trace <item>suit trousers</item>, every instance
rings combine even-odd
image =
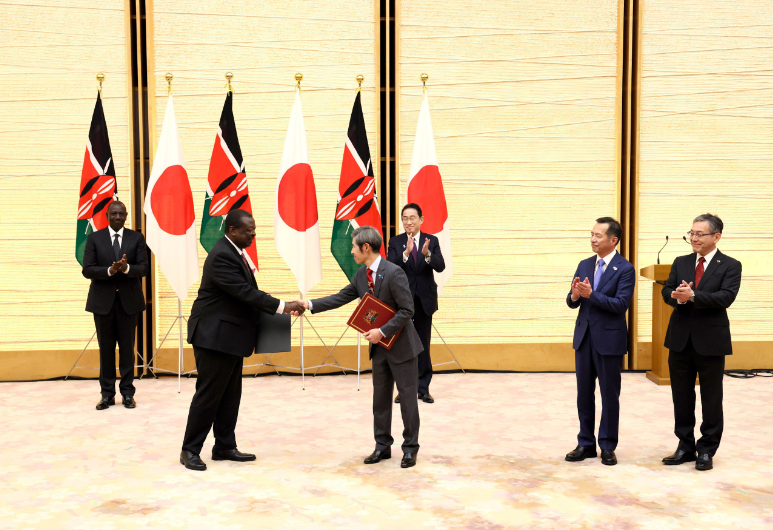
[[[725,356],[704,356],[696,352],[690,338],[685,348],[680,352],[669,350],[669,364],[675,421],[675,434],[679,440],[679,449],[689,452],[707,453],[713,457],[719,446],[723,430],[723,380],[725,364]],[[696,421],[695,413],[696,397],[695,389],[696,375],[700,377],[700,389],[703,419],[700,428],[702,436],[696,443],[694,433]]]
[[[621,384],[622,355],[601,355],[594,347],[589,328],[575,354],[577,389],[577,405],[580,424],[580,431],[578,435],[578,445],[596,448],[596,439],[594,435],[595,413],[595,382],[598,377],[602,401],[602,412],[598,435],[598,444],[601,450],[615,450],[618,443],[619,415],[619,399]]]
[[[429,394],[429,387],[433,374],[432,363],[430,355],[430,347],[432,323],[432,315],[427,314],[422,307],[421,301],[418,297],[414,297],[414,313],[413,320],[414,326],[419,336],[424,350],[418,355],[418,394],[423,396]]]
[[[115,361],[115,351],[117,342],[119,351],[119,366],[120,378],[119,389],[122,396],[132,397],[135,393],[135,388],[133,384],[135,359],[134,349],[135,341],[135,332],[137,324],[137,314],[128,315],[125,311],[117,292],[113,304],[108,314],[104,315],[94,314],[94,318],[100,353],[100,374],[99,378],[102,397],[113,398],[116,394],[115,387],[116,378]]]
[[[389,359],[388,350],[376,345],[372,350],[373,405],[374,425],[374,436],[376,443],[376,449],[383,451],[391,448],[394,440],[391,434],[392,415],[393,403],[392,399],[395,383],[400,397],[400,407],[404,428],[402,449],[404,453],[417,453],[419,448],[418,438],[420,423],[417,395],[418,377],[418,368],[417,357],[401,363],[394,363]]]
[[[216,449],[229,450],[236,448],[235,430],[241,398],[243,357],[194,346],[194,353],[198,375],[196,383],[196,390],[191,403],[182,449],[199,455],[209,431],[213,428]]]

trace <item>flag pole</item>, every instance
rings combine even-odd
[[[303,325],[303,318],[301,314],[300,319],[300,358],[302,381],[302,390],[305,390],[305,381],[304,358],[304,348]],[[301,291],[301,300],[305,299],[304,295]]]
[[[178,395],[181,391],[181,375],[184,370],[182,328],[181,302],[178,296],[178,340],[179,338],[178,347]]]
[[[358,370],[358,386],[357,390],[360,391],[360,383],[361,361],[361,335],[359,332],[357,336],[358,367],[357,372]]]

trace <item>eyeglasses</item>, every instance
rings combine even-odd
[[[715,235],[716,233],[717,232],[707,233],[698,233],[690,231],[687,232],[687,237],[691,239],[694,237],[699,239],[705,236],[710,235]]]
[[[402,217],[402,221],[405,222],[415,222],[419,220],[419,217],[415,216],[410,216],[412,217]]]

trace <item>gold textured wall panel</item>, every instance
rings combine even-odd
[[[773,3],[767,0],[742,0],[731,2],[716,0],[688,0],[677,4],[663,0],[644,0],[642,9],[639,171],[639,267],[655,263],[657,252],[669,234],[671,241],[661,255],[661,263],[671,263],[675,257],[692,252],[681,238],[691,228],[693,217],[709,211],[720,216],[726,225],[719,249],[743,263],[743,279],[739,294],[729,313],[734,341],[773,341],[773,315],[770,309],[773,296],[773,236],[771,232],[773,196],[773,57],[769,22],[773,16]],[[638,341],[651,341],[652,291],[648,280],[640,277]]]
[[[448,203],[455,274],[444,289],[435,323],[445,338],[452,343],[570,343],[576,314],[564,302],[577,262],[591,255],[589,234],[598,216],[619,214],[618,109],[620,105],[619,47],[620,5],[617,0],[495,2],[451,0],[399,0],[399,175],[401,196],[405,194],[422,91],[419,75],[426,71],[438,160]]]
[[[130,212],[127,226],[131,226],[129,128],[129,85],[127,79],[127,16],[123,0],[110,0],[97,3],[80,0],[66,2],[45,0],[33,3],[5,1],[0,9],[0,47],[3,51],[0,73],[4,85],[0,99],[0,250],[0,352],[26,351],[81,350],[94,332],[93,316],[84,310],[89,284],[75,258],[75,232],[82,164],[98,87],[95,77],[98,72],[106,73],[103,102],[117,176],[118,193]],[[43,362],[33,354],[26,359],[27,363]]]
[[[245,0],[225,3],[213,1],[191,3],[178,0],[154,0],[152,4],[149,54],[152,79],[151,96],[152,142],[157,141],[166,107],[166,72],[172,72],[176,113],[196,210],[197,229],[200,229],[209,162],[225,96],[225,71],[234,72],[234,115],[246,169],[257,230],[257,243],[260,271],[256,277],[260,288],[287,301],[299,297],[295,278],[275,248],[273,228],[277,175],[294,95],[294,73],[303,72],[302,99],[310,158],[317,191],[324,279],[308,294],[312,298],[336,292],[348,282],[329,251],[345,137],[357,88],[356,75],[363,74],[362,102],[372,159],[377,157],[376,11],[372,0],[330,0],[281,2]],[[157,313],[156,326],[157,345],[177,314],[177,299],[160,270],[156,276]],[[353,306],[309,318],[330,348],[345,329]],[[192,287],[182,313],[188,317],[199,283]],[[309,346],[322,344],[307,326],[304,339]],[[356,344],[356,335],[350,331],[341,344]],[[176,330],[163,347],[177,347]],[[200,247],[200,263],[202,267],[207,253]],[[296,355],[284,359],[298,367]],[[293,331],[294,344],[298,344],[298,330]]]

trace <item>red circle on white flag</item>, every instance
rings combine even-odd
[[[283,176],[279,184],[277,202],[278,212],[285,224],[297,231],[304,232],[318,223],[318,216],[316,192],[311,166],[302,162],[289,168]]]
[[[424,220],[421,227],[422,231],[433,235],[441,232],[448,217],[448,213],[442,181],[438,166],[434,165],[427,165],[418,171],[410,183],[407,192],[407,202],[417,204],[421,207]]]
[[[154,216],[159,226],[163,231],[173,235],[184,235],[193,224],[195,217],[192,193],[185,169],[178,164],[167,168],[156,181],[151,192],[151,208]]]

